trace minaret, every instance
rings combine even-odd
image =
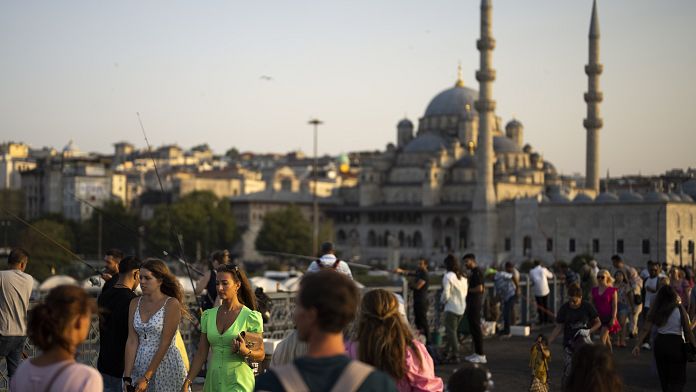
[[[599,78],[603,70],[603,66],[599,62],[599,43],[600,35],[596,4],[596,0],[593,3],[591,22],[589,33],[589,59],[588,63],[585,67],[585,72],[588,77],[588,91],[584,95],[584,99],[587,104],[587,118],[582,122],[587,132],[586,161],[586,187],[599,193],[599,130],[603,127],[603,122],[600,116],[600,104],[603,99],[603,95],[599,88]]]
[[[476,74],[476,78],[479,83],[479,99],[474,103],[478,114],[478,142],[476,148],[477,170],[477,176],[472,209],[472,215],[475,226],[472,242],[478,259],[485,262],[495,261],[496,216],[495,218],[496,198],[493,180],[493,169],[494,157],[492,133],[495,122],[495,101],[493,100],[492,89],[496,74],[492,66],[492,56],[495,43],[492,34],[492,0],[481,0],[481,36],[477,43],[477,48],[480,53],[480,68]]]

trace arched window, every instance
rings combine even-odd
[[[404,247],[405,245],[405,235],[403,231],[399,231],[398,236],[399,245],[400,247]]]
[[[526,256],[531,256],[532,246],[532,240],[530,236],[525,236],[523,239],[523,255]]]
[[[345,231],[341,230],[340,229],[337,233],[337,238],[336,236],[337,243],[342,244],[346,242],[347,237]]]
[[[416,248],[420,248],[423,246],[423,242],[421,233],[418,231],[416,231],[413,236],[413,246]]]
[[[459,227],[459,249],[462,250],[468,249],[468,237],[470,223],[467,218],[463,218],[460,222]]]
[[[368,246],[373,247],[377,246],[377,240],[376,235],[374,231],[370,230],[368,234]]]

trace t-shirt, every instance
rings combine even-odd
[[[509,273],[505,271],[500,271],[495,274],[494,280],[496,291],[503,301],[506,301],[515,296],[516,292],[516,287],[513,281],[514,275],[513,273]]]
[[[562,305],[557,315],[557,324],[564,324],[564,346],[570,346],[573,338],[579,329],[589,329],[594,321],[599,316],[594,306],[588,302],[582,301],[580,305],[577,309],[573,309],[568,303]]]
[[[296,359],[294,363],[300,373],[310,392],[319,392],[330,391],[351,359],[344,355],[337,355],[337,356],[318,358],[304,357]],[[378,370],[373,370],[356,392],[395,392],[397,391],[394,381],[386,374]],[[271,370],[257,377],[254,391],[289,392],[283,388],[274,372]]]
[[[428,278],[428,274],[426,270],[420,268],[415,271],[414,277],[414,284],[421,280],[422,280],[426,283],[419,289],[413,289],[413,298],[414,302],[427,302],[427,296],[429,285]]]
[[[0,335],[9,336],[27,336],[27,312],[30,298],[33,286],[33,278],[28,274],[17,269],[9,269],[11,270],[0,271]]]
[[[97,370],[89,366],[77,363],[73,363],[63,370],[52,383],[50,388],[46,389],[46,384],[50,382],[53,377],[67,362],[65,361],[46,366],[37,366],[32,363],[32,360],[25,360],[20,365],[11,380],[10,385],[10,391],[33,392],[41,392],[45,391],[54,392],[70,391],[75,392],[103,392],[103,382],[102,377]]]
[[[443,276],[441,302],[444,303],[444,310],[458,315],[463,315],[466,309],[466,297],[468,289],[467,279],[464,275],[458,278],[455,272],[450,271]]]
[[[118,280],[118,274],[116,274],[112,276],[112,278],[107,281],[106,280],[102,289],[102,293],[106,291],[111,289],[115,285]]]
[[[646,288],[645,295],[644,308],[650,308],[653,300],[656,295],[657,286],[659,281],[659,276],[654,277],[650,277],[647,279],[645,281],[644,287]],[[654,290],[652,292],[647,289]]]
[[[547,269],[543,266],[539,265],[530,270],[529,273],[530,279],[532,280],[534,287],[534,295],[538,297],[543,297],[550,294],[550,289],[548,283],[548,279],[553,278],[553,274]]]
[[[476,288],[479,286],[484,284],[484,280],[483,275],[481,271],[478,266],[470,270],[470,273],[468,279],[468,284],[469,288]],[[470,302],[473,301],[480,301],[483,293],[481,292],[472,292],[470,289],[467,294],[466,300]]]
[[[99,328],[100,332],[100,349],[97,366],[100,372],[116,377],[122,377],[124,369],[124,352],[129,330],[128,319],[130,301],[137,296],[133,291],[127,288],[118,287],[114,287],[104,291],[98,296],[98,301],[100,320]]]
[[[349,266],[346,262],[337,259],[335,255],[331,254],[326,254],[316,261],[312,261],[308,267],[306,272],[317,272],[323,269],[332,269],[335,265],[335,270],[346,275],[352,279],[352,274]]]

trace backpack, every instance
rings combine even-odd
[[[345,368],[329,392],[356,392],[366,379],[375,369],[371,366],[356,360],[351,360]],[[293,363],[271,369],[275,374],[281,384],[286,392],[310,392],[299,371]]]
[[[261,287],[255,289],[255,294],[258,311],[261,313],[264,324],[268,323],[270,319],[271,315],[271,311],[273,306],[272,299],[265,293]]]
[[[333,270],[337,270],[338,267],[341,261],[342,260],[336,259],[336,260],[333,265],[326,267],[324,267],[320,260],[321,259],[316,259],[315,262],[319,268],[320,270],[329,269]]]

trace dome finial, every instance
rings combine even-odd
[[[464,87],[464,81],[463,77],[462,72],[461,62],[458,63],[457,72],[457,80],[455,84],[456,87]]]

